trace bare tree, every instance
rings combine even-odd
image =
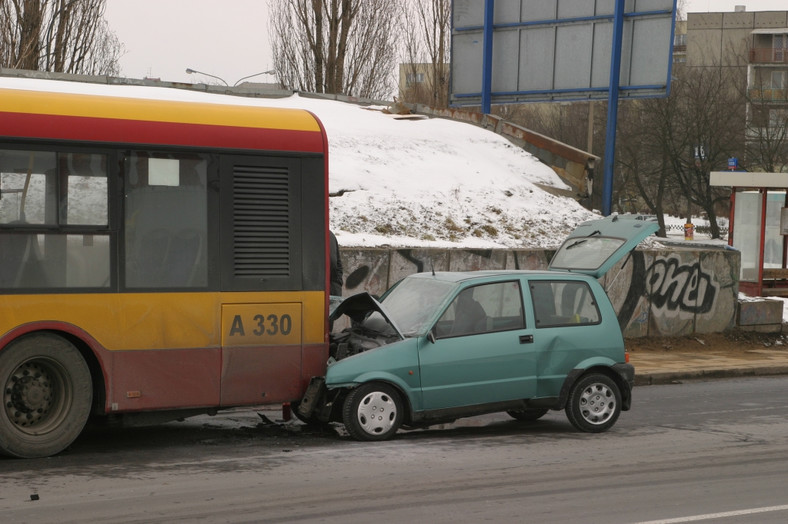
[[[451,0],[419,0],[408,3],[404,11],[405,31],[403,51],[404,55],[401,75],[405,81],[405,89],[401,90],[400,95],[404,101],[425,104],[433,107],[444,108],[448,106],[448,102],[451,24]]]
[[[399,0],[269,0],[270,17],[269,21],[271,45],[278,78],[283,85],[311,92],[353,95],[370,98],[384,98],[390,94],[396,54],[396,29]]]
[[[0,0],[0,63],[4,67],[81,74],[119,74],[118,63],[123,47],[104,19],[105,0]]]
[[[6,67],[37,70],[38,66],[38,59],[40,55],[40,47],[39,35],[42,24],[43,10],[40,0],[26,0],[21,1],[1,0],[0,5],[0,53],[1,64]]]
[[[631,180],[638,188],[641,196],[654,213],[661,214],[666,191],[670,191],[674,183],[689,209],[692,204],[698,207],[708,216],[711,238],[719,238],[720,232],[717,222],[717,205],[727,199],[728,192],[710,186],[710,171],[726,166],[728,158],[741,155],[744,151],[745,101],[740,95],[738,87],[743,82],[738,68],[717,66],[675,68],[670,97],[659,100],[647,100],[637,104],[638,112],[627,111],[629,121],[619,122],[621,129],[618,134],[621,139],[617,160],[621,169],[635,174]]]
[[[619,113],[617,151],[617,173],[620,177],[616,188],[619,195],[623,193],[627,202],[642,201],[657,217],[660,228],[658,236],[666,236],[664,213],[678,214],[679,209],[675,207],[680,191],[675,190],[677,185],[668,156],[668,143],[673,116],[671,112],[676,107],[667,103],[666,99],[650,99],[629,101],[621,106]],[[640,211],[640,209],[627,209],[631,211]]]

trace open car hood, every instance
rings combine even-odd
[[[343,315],[347,315],[355,326],[363,322],[367,316],[373,312],[379,312],[383,318],[396,332],[400,339],[405,338],[397,325],[386,312],[382,304],[379,302],[367,292],[363,292],[344,299],[333,311],[329,316],[330,323],[332,323]]]
[[[571,233],[556,252],[549,265],[549,270],[578,272],[600,278],[614,265],[622,259],[644,239],[657,231],[659,227],[655,217],[640,215],[612,215],[605,218],[582,223]]]

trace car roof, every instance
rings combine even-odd
[[[461,283],[470,280],[481,280],[489,278],[504,277],[541,276],[554,279],[558,277],[562,278],[567,275],[572,276],[585,277],[587,275],[571,273],[558,273],[554,271],[544,270],[488,270],[466,271],[453,272],[449,271],[426,272],[411,274],[406,278],[423,278],[455,283]]]

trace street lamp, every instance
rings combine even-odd
[[[225,85],[229,87],[229,84],[223,79],[217,76],[206,73],[196,70],[189,68],[188,68],[184,71],[188,74],[200,74],[217,79],[224,83]]]
[[[190,68],[186,68],[186,74],[201,74],[219,80],[227,86],[230,87],[228,83],[223,79],[217,76],[213,75]],[[236,87],[241,81],[257,76],[267,74],[274,74],[277,72],[272,69],[246,76],[241,78],[234,83],[232,87]]]
[[[233,84],[233,87],[237,86],[241,81],[257,76],[267,74],[274,74],[277,72],[276,71],[272,69],[273,70],[269,70],[254,74],[246,76],[241,78]]]

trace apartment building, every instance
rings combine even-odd
[[[675,47],[674,63],[682,62],[689,66],[721,66],[731,74],[746,80],[746,90],[748,101],[748,141],[767,135],[766,129],[785,129],[788,123],[788,11],[770,11],[748,12],[744,6],[737,6],[734,12],[688,13],[686,24],[686,36],[682,36],[677,24],[676,39],[685,45]]]

